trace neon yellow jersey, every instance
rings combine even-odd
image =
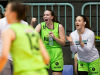
[[[42,22],[41,25],[41,37],[43,41],[46,48],[61,48],[61,45],[59,44],[53,39],[53,45],[49,45],[49,32],[52,31],[55,37],[59,38],[59,23],[54,22],[53,29],[50,29],[47,27],[45,22]]]
[[[11,46],[11,50],[10,50],[13,61],[14,69],[14,73],[22,72],[27,71],[33,71],[43,69],[45,66],[45,64],[42,57],[39,46],[39,40],[40,36],[39,35],[32,27],[25,25],[24,25],[20,23],[15,23],[11,25],[10,28],[11,29],[15,32],[16,36],[16,39],[12,42]]]

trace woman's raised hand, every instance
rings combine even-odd
[[[69,36],[66,35],[67,42],[68,40],[71,44],[73,42],[72,37],[71,38],[70,33]]]
[[[30,25],[33,26],[34,24],[37,20],[36,18],[32,18],[31,21]]]

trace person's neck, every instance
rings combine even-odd
[[[83,29],[77,30],[78,32],[78,34],[83,34],[85,32],[85,28],[81,28]]]
[[[16,23],[20,23],[20,20],[13,20],[12,19],[11,24]]]
[[[45,24],[48,26],[52,26],[53,24],[52,20],[49,24]]]

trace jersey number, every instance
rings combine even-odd
[[[32,42],[31,37],[32,37],[36,36],[34,34],[30,35],[27,33],[26,34],[29,40],[31,49],[36,48],[34,49],[39,50],[39,48],[37,48],[37,47],[32,45]]]

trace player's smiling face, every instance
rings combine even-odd
[[[81,30],[84,26],[85,28],[85,23],[82,17],[81,16],[77,16],[76,18],[75,25],[77,30]]]
[[[43,18],[46,24],[48,24],[52,21],[53,17],[54,16],[52,16],[50,11],[46,10],[44,13]]]

